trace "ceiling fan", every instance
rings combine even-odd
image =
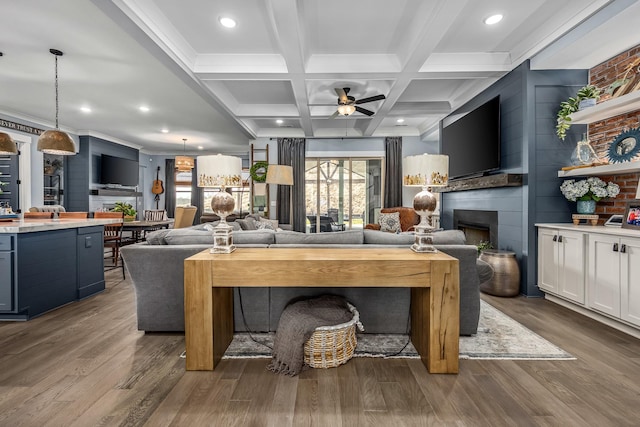
[[[337,111],[332,114],[329,118],[334,118],[340,115],[347,116],[357,111],[368,116],[372,116],[374,112],[358,106],[360,104],[381,100],[386,98],[382,94],[366,98],[356,100],[355,97],[348,95],[350,88],[347,87],[343,88],[334,88],[338,96],[338,106]]]

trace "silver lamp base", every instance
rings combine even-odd
[[[415,241],[411,248],[414,252],[423,253],[434,253],[438,251],[433,245],[433,237],[431,233],[434,230],[429,221],[429,218],[437,206],[437,199],[427,188],[423,188],[423,190],[414,197],[413,203],[414,209],[419,215],[421,219],[420,223],[415,226]]]
[[[235,200],[230,194],[223,190],[214,194],[212,200],[211,204],[213,212],[221,218],[219,223],[213,230],[214,246],[211,248],[210,253],[217,253],[228,254],[233,252],[236,248],[233,243],[233,229],[226,221],[226,216],[232,213],[235,205]]]

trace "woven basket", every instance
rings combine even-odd
[[[361,331],[365,330],[359,320],[359,313],[355,307],[348,303],[348,308],[353,314],[353,318],[348,322],[333,326],[325,326],[316,328],[312,335],[304,344],[304,362],[308,365],[314,368],[327,368],[336,367],[345,363],[352,358],[354,352],[357,344],[356,331],[356,325]]]

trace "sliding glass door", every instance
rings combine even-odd
[[[365,224],[373,221],[380,209],[382,202],[383,162],[381,158],[307,158],[305,165],[306,175],[305,179],[306,213],[309,232],[327,232],[340,231],[348,229],[362,229]]]

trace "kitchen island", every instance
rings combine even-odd
[[[119,222],[118,219],[29,219],[0,222],[0,320],[27,320],[63,305],[91,296],[104,290],[103,230],[105,224]]]

